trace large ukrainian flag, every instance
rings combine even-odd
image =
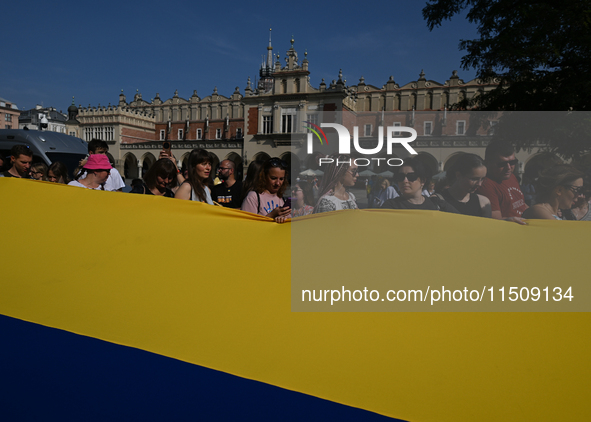
[[[383,230],[384,219],[396,219],[399,238],[414,236],[410,221],[428,215],[445,236],[455,233],[480,243],[487,233],[506,230],[506,243],[522,242],[523,266],[516,280],[536,274],[537,260],[552,261],[565,277],[585,277],[585,255],[591,227],[584,223],[558,226],[553,222],[522,227],[472,218],[470,235],[460,229],[457,216],[393,212],[354,212],[321,216],[282,226],[242,212],[156,197],[92,191],[28,180],[0,179],[4,233],[1,251],[3,270],[0,280],[1,420],[379,420],[386,416],[411,421],[590,420],[589,397],[590,362],[589,313],[333,313],[291,312],[291,226],[314,233],[329,231],[336,245],[349,244],[356,231]],[[334,268],[325,262],[353,262],[356,248],[323,248],[320,238],[304,263],[318,279],[334,277]],[[431,256],[430,264],[444,285],[458,259],[448,247]],[[483,263],[503,259],[493,254],[499,245],[483,245]],[[370,271],[372,277],[392,276],[388,266],[375,265]],[[376,262],[391,261],[391,252],[376,248]],[[356,222],[346,230],[338,229],[353,214]],[[542,231],[548,238],[547,245],[539,246]],[[482,262],[467,262],[477,271]],[[570,237],[573,248],[563,248]]]

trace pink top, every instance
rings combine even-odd
[[[242,205],[241,209],[248,212],[265,216],[271,212],[274,208],[280,207],[284,205],[283,199],[278,197],[277,195],[266,192],[259,194],[260,198],[260,207],[261,208],[257,209],[258,205],[258,200],[256,191],[250,191],[244,201]]]

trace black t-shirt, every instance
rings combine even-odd
[[[466,202],[461,202],[457,200],[453,197],[449,191],[449,189],[445,189],[442,193],[443,198],[463,215],[469,215],[481,217],[484,215],[483,211],[480,205],[480,201],[476,193],[469,193],[469,200]]]
[[[237,209],[241,207],[242,203],[241,198],[242,186],[242,182],[237,181],[230,187],[228,187],[225,182],[220,183],[212,188],[211,191],[212,200],[216,202],[225,207],[233,208]]]
[[[142,186],[137,186],[133,188],[130,192],[130,193],[154,195],[145,183],[142,183]],[[171,190],[167,188],[165,192],[162,196],[167,197],[174,197],[174,193]]]
[[[415,204],[411,203],[407,200],[402,197],[398,197],[385,201],[381,208],[386,209],[405,209],[428,210],[438,210],[446,212],[455,213],[459,213],[456,209],[445,201],[439,198],[435,197],[424,197],[425,201],[421,204]]]
[[[16,176],[12,175],[8,170],[1,173],[2,177],[12,177],[16,178]],[[25,176],[21,178],[30,179],[30,176],[28,175]]]

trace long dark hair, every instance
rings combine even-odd
[[[57,178],[59,183],[69,184],[70,180],[68,176],[68,171],[66,165],[61,162],[57,161],[52,163],[49,167],[47,171],[47,176],[49,176],[49,172],[51,171]],[[60,177],[63,181],[64,182],[60,182]]]
[[[177,182],[177,169],[175,165],[167,158],[163,158],[156,161],[149,169],[146,173],[143,178],[145,183],[149,189],[153,189],[156,185],[157,181],[157,177],[166,178],[172,178],[172,187],[176,186]]]
[[[188,170],[189,170],[187,182],[191,185],[196,195],[201,201],[206,202],[205,186],[209,188],[212,184],[212,173],[211,171],[207,179],[203,180],[199,178],[196,171],[196,167],[198,164],[207,163],[211,164],[213,160],[208,152],[203,149],[193,149],[188,158]]]
[[[456,179],[456,172],[459,172],[463,176],[469,173],[473,169],[485,166],[483,159],[479,156],[475,154],[469,153],[464,153],[459,156],[446,173],[446,178],[450,185],[454,183]]]
[[[315,203],[314,198],[313,189],[311,183],[310,183],[306,181],[298,181],[295,185],[299,186],[303,193],[304,199],[304,205],[309,205],[314,206]],[[291,200],[295,202],[295,198]]]
[[[250,191],[254,190],[255,184],[259,173],[265,161],[260,160],[256,160],[251,162],[247,170],[246,178],[243,183],[242,191],[241,196],[241,201],[245,201],[244,200]]]
[[[568,164],[560,164],[552,167],[542,172],[536,182],[536,189],[537,197],[536,202],[545,202],[549,201],[555,188],[561,186],[566,187],[575,181],[584,177],[584,173],[583,173],[574,167]]]
[[[269,159],[265,161],[261,169],[258,174],[257,180],[255,186],[255,190],[259,193],[263,193],[267,188],[267,181],[270,169],[273,168],[278,168],[285,171],[285,177],[282,185],[277,193],[278,198],[282,198],[285,191],[289,185],[288,172],[288,167],[286,162],[277,157]]]
[[[334,160],[324,169],[324,175],[322,179],[322,183],[319,190],[318,197],[319,199],[334,189],[337,183],[342,180],[350,166],[350,164],[352,157],[348,155],[339,155],[337,154],[329,156]]]

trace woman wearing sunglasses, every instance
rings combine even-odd
[[[523,218],[528,219],[552,219],[561,220],[565,219],[562,214],[561,210],[569,210],[573,204],[579,197],[584,195],[583,186],[583,178],[584,174],[570,165],[565,164],[552,167],[542,172],[538,179],[536,184],[537,200],[536,204],[524,211]]]
[[[437,197],[427,197],[422,194],[423,188],[429,177],[426,169],[422,163],[415,158],[404,159],[404,164],[400,167],[399,172],[394,176],[400,191],[400,196],[396,198],[385,201],[381,208],[388,209],[406,209],[429,210],[439,210],[447,212],[458,213],[456,209],[444,200]]]
[[[447,172],[447,179],[450,187],[443,190],[441,197],[459,211],[460,214],[492,218],[490,199],[484,196],[474,193],[482,184],[487,174],[487,170],[481,157],[475,154],[466,153],[461,155]]]
[[[254,189],[248,193],[242,205],[241,209],[248,212],[265,216],[272,218],[278,223],[283,223],[290,215],[290,206],[284,204],[283,195],[289,184],[287,178],[287,163],[276,157],[268,160],[264,163],[258,174],[255,184]]]
[[[109,176],[112,167],[106,155],[98,154],[91,154],[86,162],[76,176],[75,180],[71,181],[68,185],[97,190],[104,190],[104,186]],[[84,179],[80,177],[85,174],[87,175]]]
[[[212,162],[210,154],[205,149],[195,149],[191,151],[188,160],[188,177],[175,193],[175,198],[180,199],[204,202],[213,205],[210,188],[212,184],[211,176]]]
[[[349,209],[358,209],[355,196],[350,192],[347,189],[355,185],[357,178],[359,174],[357,165],[353,164],[347,164],[353,162],[351,156],[341,155],[332,155],[333,162],[328,165],[324,172],[324,177],[319,192],[319,199],[314,209],[314,213],[318,213]]]

